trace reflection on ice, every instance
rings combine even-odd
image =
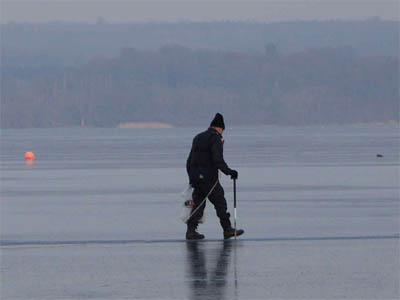
[[[188,282],[189,288],[191,292],[191,299],[226,299],[227,274],[231,260],[232,249],[237,245],[234,241],[222,241],[219,245],[218,253],[213,252],[205,248],[205,243],[193,241],[190,241],[186,243],[187,254],[186,263]],[[237,289],[237,284],[236,271],[235,274],[235,286]],[[211,264],[207,264],[207,259],[213,262]]]

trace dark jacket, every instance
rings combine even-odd
[[[194,137],[191,150],[186,164],[187,172],[189,176],[189,180],[191,184],[196,184],[199,180],[203,180],[214,183],[218,178],[218,170],[221,170],[225,175],[230,175],[232,171],[225,162],[223,156],[223,137],[216,130],[210,127],[205,131],[199,134]]]

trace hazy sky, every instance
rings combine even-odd
[[[1,22],[17,21],[34,22],[45,22],[58,20],[63,21],[70,21],[95,22],[98,17],[103,17],[109,22],[125,22],[132,21],[136,22],[149,21],[178,21],[187,20],[196,21],[219,20],[250,20],[267,22],[285,20],[309,20],[314,19],[318,20],[335,19],[363,19],[374,16],[384,19],[399,20],[400,0],[308,0],[250,1],[232,1],[226,0],[210,1],[188,0],[183,1],[159,0],[136,1],[132,0],[6,0],[0,0],[1,6]]]

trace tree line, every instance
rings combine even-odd
[[[204,48],[216,50],[257,53],[263,53],[266,43],[274,43],[283,54],[305,51],[310,48],[337,47],[346,45],[352,47],[357,54],[363,56],[383,55],[396,56],[399,51],[399,21],[385,21],[378,18],[371,18],[366,20],[354,21],[299,21],[266,23],[254,22],[189,22],[109,23],[102,21],[95,24],[56,22],[46,23],[16,23],[0,24],[1,44],[0,42],[2,66],[77,66],[95,57],[112,57],[118,55],[121,48],[126,47],[144,50],[156,50],[164,45],[173,43],[194,49]]]
[[[155,50],[140,50],[133,48],[124,48],[114,58],[98,58],[78,66],[3,66],[1,80],[1,128],[12,128],[68,126],[99,126],[112,127],[125,122],[140,122],[153,121],[170,123],[174,125],[191,125],[204,124],[217,111],[222,112],[234,125],[259,124],[279,124],[288,125],[399,121],[399,59],[395,56],[362,56],[351,47],[327,47],[310,49],[293,53],[281,53],[274,43],[265,44],[263,53],[216,50],[194,49],[177,45],[168,45]]]

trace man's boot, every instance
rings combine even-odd
[[[204,239],[204,235],[201,234],[196,231],[196,227],[188,227],[186,234],[186,240],[199,240]]]
[[[228,239],[235,236],[235,230],[236,232],[236,236],[239,236],[243,234],[244,232],[245,231],[241,229],[229,228],[224,230],[224,239]]]

